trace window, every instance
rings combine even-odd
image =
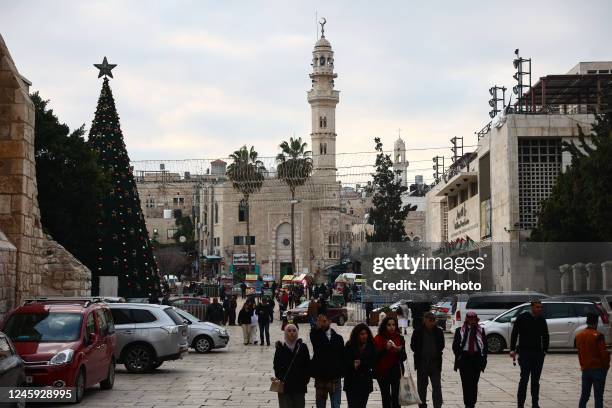
[[[572,303],[573,311],[573,316],[580,317],[585,317],[590,313],[594,314],[599,315],[598,311],[594,303],[574,303],[573,305]]]
[[[96,332],[95,325],[94,316],[93,312],[92,314],[91,312],[87,318],[86,327],[86,340],[88,343],[91,334],[95,334]]]
[[[478,185],[475,181],[474,183],[470,183],[469,187],[470,193],[470,197],[472,197],[478,194]]]
[[[573,317],[574,313],[572,309],[571,304],[567,303],[545,303],[544,306],[544,317],[547,319],[556,319]]]
[[[155,316],[150,312],[148,310],[136,309],[132,309],[131,312],[132,319],[133,323],[149,323],[153,322],[157,320]]]
[[[126,309],[116,309],[112,308],[111,311],[114,323],[117,325],[128,324],[132,323],[130,315],[130,310]]]
[[[219,211],[218,204],[216,201],[214,204],[214,223],[217,224],[219,223]]]
[[[251,237],[246,236],[245,239],[246,240],[248,244],[253,245],[255,245],[255,236],[249,236]]]
[[[177,230],[178,229],[168,229],[167,232],[167,239],[173,239],[175,234],[176,234]]]
[[[96,309],[96,314],[98,321],[100,336],[106,336],[110,333],[109,328],[109,326],[103,309]]]
[[[109,309],[105,309],[104,312],[106,320],[108,327],[108,333],[110,334],[115,333],[115,329],[114,324],[113,317],[110,310]]]
[[[151,197],[147,198],[146,199],[145,204],[146,202],[146,208],[154,208],[155,206],[155,199]]]
[[[510,323],[512,319],[512,318],[516,317],[522,313],[529,310],[530,306],[526,305],[527,306],[520,307],[505,313],[498,318],[497,318],[496,322],[501,323]]]
[[[176,325],[181,325],[185,324],[184,319],[180,317],[180,315],[171,308],[169,307],[164,309],[164,311],[172,320]]]
[[[597,70],[587,70],[587,74],[596,74],[597,72]]]
[[[248,209],[248,205],[246,201],[247,200],[242,199],[239,204],[238,213],[238,218],[239,222],[245,222],[247,219],[248,213],[247,215]]]
[[[148,323],[155,322],[157,319],[152,313],[147,310],[137,309],[112,309],[111,311],[115,324],[123,324],[144,323]]]
[[[462,203],[466,201],[467,201],[468,197],[468,190],[466,189],[460,191],[460,202]]]
[[[173,200],[173,204],[176,205],[183,205],[184,203],[184,197],[174,197]]]
[[[234,236],[234,245],[243,245],[245,244],[244,237],[242,236]]]

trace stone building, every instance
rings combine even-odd
[[[506,112],[500,113],[478,133],[478,146],[476,151],[464,154],[447,169],[441,181],[427,193],[426,241],[446,252],[457,256],[468,253],[492,256],[490,275],[486,276],[486,288],[493,290],[515,290],[536,289],[555,294],[561,290],[558,270],[547,270],[522,256],[529,248],[528,240],[536,223],[542,201],[550,196],[558,176],[571,162],[570,154],[562,150],[562,142],[578,141],[578,124],[588,136],[600,103],[597,90],[612,85],[612,74],[579,74],[580,63],[567,74],[542,77],[525,95],[528,106],[514,106]],[[612,68],[612,63],[594,63],[600,70]]]
[[[29,96],[30,82],[20,75],[2,37],[0,35],[0,316],[29,297],[52,294],[75,295],[88,295],[91,287],[91,272],[43,233],[37,196],[36,171],[34,152],[35,118],[34,107]]]

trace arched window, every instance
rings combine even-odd
[[[327,122],[326,117],[321,118],[323,119],[322,122],[322,127],[325,128],[327,127]]]
[[[324,56],[321,56],[320,59],[319,65],[321,66],[325,66],[325,61],[326,61]]]

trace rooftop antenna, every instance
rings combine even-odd
[[[396,129],[398,130],[398,138],[401,139],[401,128]]]
[[[316,32],[316,36],[315,40],[318,40],[319,36],[319,32],[318,17],[318,12],[319,11],[315,10],[315,22]]]

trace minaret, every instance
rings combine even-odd
[[[398,173],[398,177],[401,178],[401,182],[402,186],[408,186],[407,177],[407,169],[409,164],[406,158],[406,150],[405,143],[399,134],[397,139],[394,144],[393,161],[393,168],[396,173]]]
[[[339,91],[334,90],[334,79],[338,76],[334,72],[334,61],[332,48],[324,33],[324,26],[327,21],[323,18],[321,22],[321,36],[314,46],[312,64],[313,70],[310,76],[312,80],[312,87],[308,94],[308,101],[311,106],[312,126],[311,141],[313,156],[313,177],[318,178],[325,178],[327,182],[335,182],[336,171],[335,148],[335,108],[339,100]]]

